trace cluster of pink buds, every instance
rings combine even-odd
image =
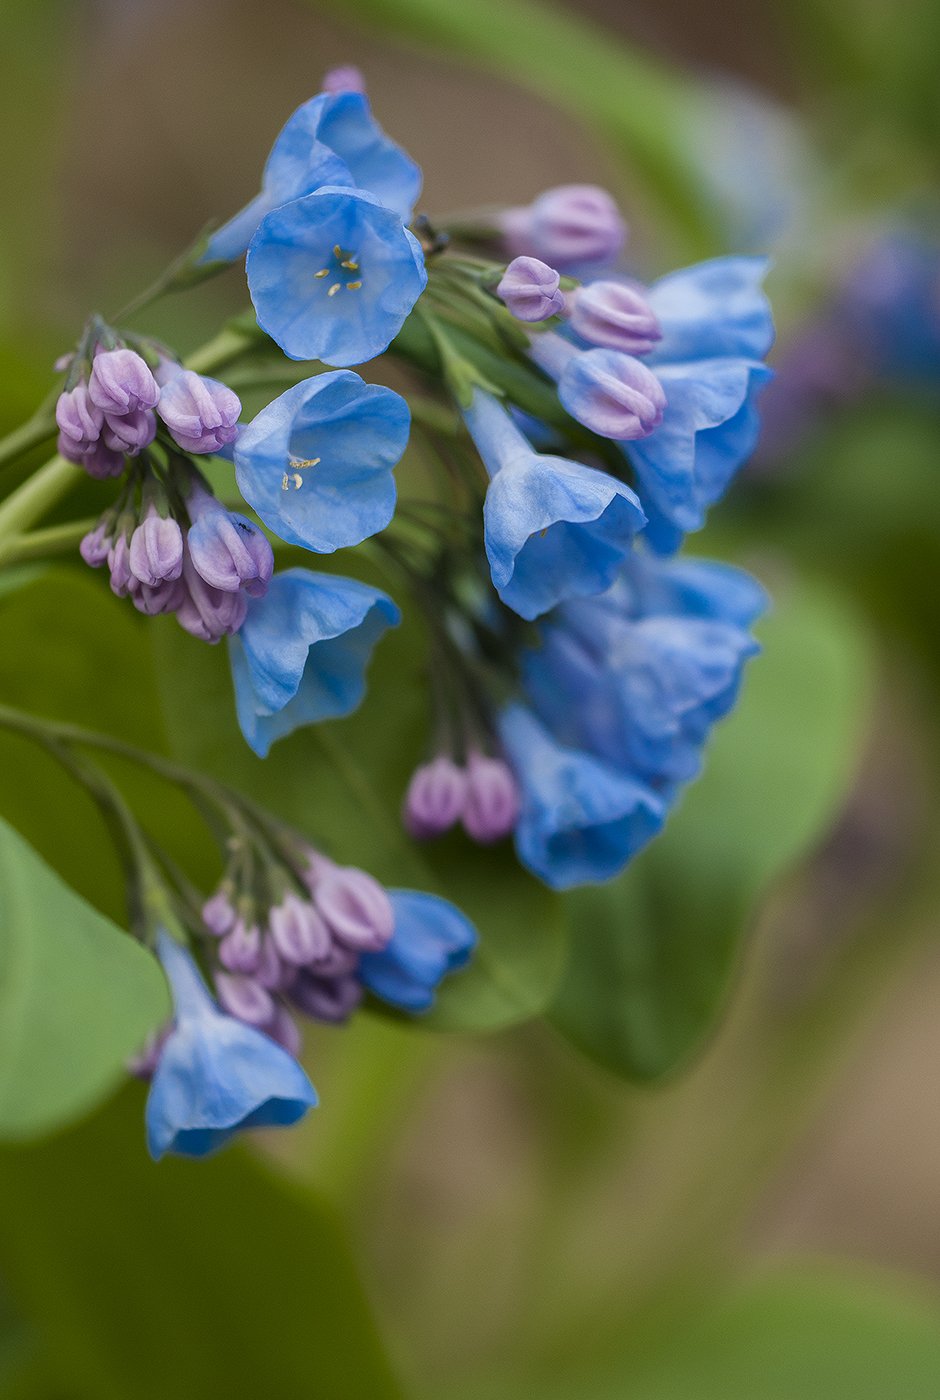
[[[520,800],[518,786],[511,770],[503,758],[486,755],[476,750],[469,752],[464,766],[443,754],[414,771],[405,796],[402,813],[404,827],[415,840],[429,840],[442,834],[460,822],[471,839],[480,844],[492,844],[504,838],[514,830],[519,813]]]
[[[226,880],[202,908],[203,924],[214,939],[212,950],[213,978],[219,1002],[228,1013],[262,1030],[295,1054],[299,1047],[299,1034],[292,1011],[322,1022],[343,1023],[362,1001],[363,987],[357,972],[362,954],[385,950],[395,930],[395,913],[386,889],[362,869],[341,866],[309,849],[301,873],[302,886],[287,889],[277,902],[260,911],[250,898],[239,897],[231,880]]]

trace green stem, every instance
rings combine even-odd
[[[57,455],[40,468],[0,504],[0,554],[6,554],[3,542],[10,536],[21,534],[63,498],[83,478],[79,468]],[[219,370],[238,358],[254,344],[254,337],[247,332],[227,327],[187,359],[186,366],[201,373]]]
[[[12,462],[49,440],[55,435],[56,429],[54,409],[45,405],[24,423],[0,440],[0,467]]]
[[[96,526],[96,518],[70,522],[27,533],[13,536],[0,546],[0,567],[32,560],[46,558],[55,554],[72,552],[84,536]]]

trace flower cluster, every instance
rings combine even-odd
[[[242,258],[256,320],[216,364],[237,386],[284,388],[246,423],[233,388],[188,369],[167,348],[92,320],[69,363],[57,413],[62,454],[94,475],[125,478],[82,551],[142,613],[174,612],[184,628],[208,642],[227,634],[239,723],[258,756],[300,727],[348,714],[361,703],[372,648],[402,615],[388,594],[354,578],[274,564],[282,546],[325,555],[372,541],[371,559],[390,576],[427,642],[431,719],[427,747],[403,797],[402,820],[412,838],[425,842],[457,827],[483,846],[513,836],[520,864],[555,890],[613,877],[660,829],[684,785],[697,775],[711,727],[734,706],[765,595],[753,580],[732,566],[673,555],[705,521],[754,447],[772,329],[761,257],[722,257],[643,283],[623,260],[629,230],[612,196],[592,186],[567,185],[479,221],[440,226],[414,211],[421,170],[377,125],[357,71],[337,69],[276,138],[256,198],[192,252],[186,276],[211,276]],[[149,1115],[151,1150],[203,1154],[241,1127],[295,1120],[315,1099],[297,1064],[297,1015],[342,1022],[367,994],[407,1012],[428,1007],[440,978],[468,959],[475,935],[462,913],[436,895],[386,888],[250,812],[233,833],[229,866],[216,893],[184,922],[216,1000],[180,943],[164,932],[157,945],[176,997],[176,1021],[157,1049]],[[233,498],[216,499],[198,462],[213,453],[234,464]],[[393,474],[408,445],[413,413],[421,433],[400,501]],[[390,361],[402,394],[351,369],[369,361],[378,379]]]

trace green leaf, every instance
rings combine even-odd
[[[750,666],[738,710],[721,725],[707,753],[704,774],[685,795],[663,834],[616,882],[573,892],[566,898],[571,930],[570,957],[552,1019],[581,1049],[606,1067],[631,1078],[652,1079],[671,1071],[700,1045],[721,1011],[746,927],[766,889],[825,836],[838,812],[852,778],[866,729],[871,685],[871,662],[863,628],[849,605],[821,586],[790,583],[781,589],[772,615],[758,628],[765,651]]]
[[[169,1012],[166,984],[154,958],[72,891],[5,822],[0,819],[0,1138],[21,1138],[46,1132],[94,1106],[115,1084],[124,1071],[125,1062]]]
[[[940,1392],[940,1306],[936,1297],[904,1280],[879,1273],[803,1269],[741,1286],[669,1332],[650,1355],[600,1363],[595,1358],[590,1372],[564,1377],[559,1384],[542,1385],[513,1400],[570,1400],[623,1400],[627,1395],[649,1400],[890,1400],[934,1400]]]
[[[321,1397],[325,1400],[394,1400],[398,1395],[345,1240],[329,1212],[317,1199],[275,1176],[243,1149],[233,1148],[208,1161],[149,1161],[143,1148],[142,1091],[135,1085],[99,1116],[63,1137],[38,1147],[0,1152],[0,1266],[17,1313],[33,1330],[56,1385],[48,1393],[80,1400],[228,1400],[236,1396]]]
[[[303,730],[276,744],[268,758],[260,761],[248,749],[235,720],[231,678],[225,651],[195,642],[172,623],[157,619],[153,628],[167,732],[178,756],[241,787],[343,861],[362,866],[391,886],[430,890],[453,900],[476,922],[481,942],[470,967],[444,980],[434,1012],[413,1022],[440,1030],[493,1030],[542,1014],[554,996],[564,959],[565,931],[558,899],[522,872],[510,851],[480,850],[461,835],[421,848],[407,838],[398,819],[401,799],[413,768],[426,757],[427,687],[420,629],[409,622],[380,642],[371,667],[367,697],[356,715]],[[358,558],[353,569],[358,577],[369,573]]]

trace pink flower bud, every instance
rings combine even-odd
[[[275,1005],[268,991],[251,977],[217,971],[214,979],[219,1002],[228,1013],[249,1024],[259,1027],[267,1025],[274,1017]]]
[[[565,297],[559,288],[560,278],[558,272],[537,258],[529,256],[519,256],[508,265],[497,287],[497,293],[514,317],[523,322],[536,323],[562,313],[565,307]]]
[[[467,764],[467,793],[463,816],[463,826],[472,839],[482,844],[489,844],[500,840],[512,832],[518,819],[520,798],[517,783],[507,763],[502,759],[471,752]]]
[[[257,925],[247,925],[241,917],[220,942],[218,954],[220,962],[228,971],[249,974],[254,973],[259,965],[261,953],[261,934]]]
[[[441,755],[429,763],[421,766],[413,774],[404,800],[402,814],[404,826],[411,836],[418,840],[426,840],[439,835],[454,825],[463,811],[466,788],[466,776],[463,770],[447,756]]]
[[[358,951],[379,951],[388,944],[394,930],[394,913],[386,889],[365,872],[355,867],[339,867],[318,882],[314,897],[317,908],[335,937],[342,943]]]
[[[570,324],[578,336],[592,344],[619,350],[631,355],[648,354],[662,337],[658,321],[642,292],[629,284],[615,281],[598,281],[575,290],[570,299]]]
[[[88,393],[93,403],[107,415],[121,416],[156,407],[161,392],[152,373],[142,357],[130,349],[122,348],[98,353],[95,357],[88,385]]]
[[[589,185],[566,185],[549,189],[527,207],[506,210],[501,217],[501,225],[509,250],[515,254],[529,254],[541,259],[563,273],[575,272],[589,266],[608,266],[616,261],[626,240],[626,226],[612,197],[601,188]]]
[[[289,893],[280,904],[272,907],[269,917],[270,936],[280,957],[293,966],[301,967],[327,955],[331,946],[330,931],[322,916],[312,904],[301,899],[293,893]]]

